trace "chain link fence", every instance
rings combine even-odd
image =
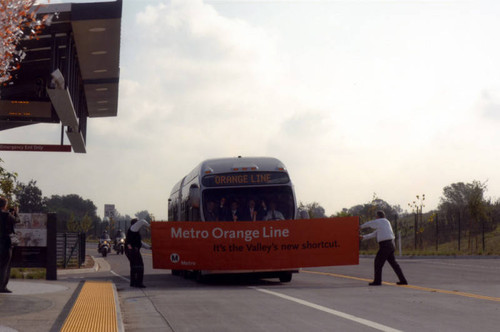
[[[500,255],[500,245],[498,239],[495,234],[498,224],[494,218],[486,218],[475,220],[465,214],[460,213],[450,214],[442,214],[435,212],[431,212],[423,214],[412,214],[401,216],[396,215],[387,217],[391,222],[396,238],[396,245],[397,251],[404,255],[431,255],[435,254],[444,255],[465,254],[496,255]],[[374,241],[362,241],[360,247],[360,251],[373,251],[378,249],[378,244]]]

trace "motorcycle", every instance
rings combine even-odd
[[[111,252],[110,243],[109,245],[110,240],[108,239],[100,239],[99,241],[98,252],[102,254],[103,257],[106,257],[109,252]]]
[[[113,247],[116,252],[118,255],[121,254],[123,255],[124,254],[125,246],[125,238],[116,238],[115,240],[114,247]]]

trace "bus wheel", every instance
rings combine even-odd
[[[292,272],[284,272],[280,274],[279,278],[280,282],[284,283],[286,282],[290,282],[292,279]]]

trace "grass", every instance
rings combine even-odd
[[[11,272],[10,277],[12,279],[45,279],[46,277],[46,269],[44,268],[11,268]]]
[[[46,279],[46,268],[11,268],[11,272],[10,277],[12,279]],[[81,266],[81,268],[92,268],[94,265],[94,261],[91,256],[87,255],[84,265]],[[76,265],[68,266],[68,268],[79,268]],[[58,269],[62,269],[62,267],[58,265]]]

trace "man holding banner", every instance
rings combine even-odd
[[[140,252],[140,248],[144,246],[147,250],[151,248],[148,244],[144,243],[141,238],[140,231],[143,226],[148,228],[151,226],[144,220],[135,218],[131,220],[131,225],[127,232],[125,243],[125,253],[130,263],[130,287],[143,288],[147,287],[143,283],[144,267],[143,260]]]
[[[379,249],[376,255],[374,265],[374,270],[375,270],[373,282],[369,283],[370,286],[377,286],[381,285],[382,279],[382,268],[386,261],[388,261],[399,279],[398,285],[407,285],[408,283],[399,265],[396,261],[394,253],[395,251],[394,241],[395,237],[390,222],[385,217],[385,213],[382,211],[377,211],[377,219],[369,221],[360,226],[361,229],[366,228],[371,228],[376,230],[369,234],[362,236],[363,241],[364,240],[376,237],[379,244]]]

